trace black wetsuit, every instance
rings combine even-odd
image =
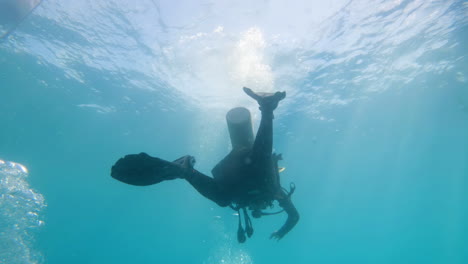
[[[281,186],[279,182],[278,167],[277,162],[279,157],[272,153],[273,137],[273,110],[267,109],[261,107],[262,116],[260,125],[252,148],[246,148],[234,149],[212,169],[213,178],[205,175],[193,169],[185,178],[199,193],[223,207],[231,205],[235,205],[241,207],[256,207],[262,209],[276,199],[288,215],[287,221],[279,230],[272,234],[272,237],[280,239],[286,234],[295,226],[299,219],[299,215],[288,194]]]

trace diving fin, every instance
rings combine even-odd
[[[144,186],[153,185],[165,180],[171,180],[179,178],[183,178],[188,166],[193,167],[194,161],[193,157],[189,156],[185,156],[173,162],[168,161],[154,157],[152,157],[145,153],[138,154],[130,154],[118,160],[111,168],[111,176],[115,179],[131,185]]]
[[[250,88],[244,87],[243,88],[244,92],[249,96],[255,100],[256,100],[260,107],[260,110],[263,111],[263,110],[272,111],[278,106],[279,101],[283,100],[286,96],[286,92],[265,93],[252,91]]]

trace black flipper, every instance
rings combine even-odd
[[[257,92],[257,93],[246,87],[243,87],[244,92],[252,98],[256,100],[260,106],[260,110],[264,110],[273,111],[278,105],[279,101],[283,100],[286,96],[286,92],[265,93]]]
[[[126,155],[125,157],[118,160],[111,169],[111,176],[120,181],[131,185],[144,186],[153,185],[165,180],[170,180],[179,178],[183,178],[187,170],[186,165],[189,162],[189,166],[193,167],[194,158],[190,156],[185,156],[173,162],[168,161],[154,157],[152,157],[145,153],[138,154],[134,154]]]

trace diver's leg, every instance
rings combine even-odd
[[[184,177],[200,194],[216,203],[222,207],[228,206],[230,204],[230,200],[225,196],[223,191],[219,187],[217,183],[214,179],[206,175],[205,175],[194,169],[191,169]]]
[[[261,121],[255,139],[253,146],[252,153],[252,158],[255,163],[259,162],[263,162],[271,159],[272,152],[273,146],[273,111],[262,111]]]
[[[256,100],[259,104],[261,112],[261,120],[259,128],[257,132],[252,151],[252,156],[253,162],[257,163],[264,164],[263,162],[269,162],[271,161],[273,145],[273,119],[274,117],[273,112],[276,108],[281,100],[285,98],[286,94],[285,92],[278,92],[269,94],[263,93],[254,93],[251,89],[244,87],[244,91],[251,97]]]
[[[200,194],[216,203],[220,206],[224,207],[229,205],[230,201],[225,192],[221,190],[217,182],[212,178],[194,169],[193,167],[195,164],[195,158],[191,156],[187,155],[180,158],[173,162],[179,165],[183,170],[181,177],[187,180]]]

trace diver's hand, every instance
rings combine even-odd
[[[277,231],[275,231],[275,232],[271,234],[270,239],[275,239],[279,241],[279,240],[283,238],[284,234],[282,234]]]

